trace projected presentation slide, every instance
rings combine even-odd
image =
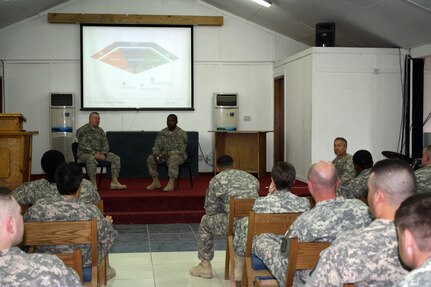
[[[82,60],[82,109],[193,109],[193,93],[192,82],[193,70],[192,45],[193,31],[191,26],[183,27],[123,26],[87,25],[83,24],[81,28]]]

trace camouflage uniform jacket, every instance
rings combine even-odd
[[[170,155],[182,155],[187,159],[186,148],[187,142],[188,140],[187,133],[178,126],[173,131],[169,131],[167,127],[160,131],[154,143],[153,152],[154,155],[160,155],[166,152]]]
[[[428,258],[423,264],[406,275],[396,286],[397,287],[427,287],[431,286],[431,258]]]
[[[91,127],[88,123],[80,127],[76,132],[76,137],[78,140],[79,145],[78,146],[78,158],[83,154],[90,154],[94,155],[97,152],[101,152],[105,154],[109,153],[109,144],[105,133],[103,129],[99,127]]]
[[[49,198],[41,199],[28,209],[24,216],[24,221],[28,222],[31,221],[70,221],[89,220],[93,218],[97,218],[98,250],[98,260],[101,261],[108,252],[117,236],[118,236],[118,232],[113,228],[111,224],[107,222],[97,207],[91,204],[86,204],[81,202],[77,199],[62,198]],[[74,245],[63,245],[61,246],[41,246],[36,249],[37,252],[44,253],[57,253],[72,252]],[[83,257],[83,266],[86,267],[91,266],[91,253],[90,246],[85,244],[81,246]]]
[[[59,194],[55,183],[51,183],[45,179],[40,179],[33,181],[27,182],[22,185],[14,190],[16,193],[16,198],[19,204],[23,205],[26,204],[33,204],[37,201],[43,198],[48,198],[61,197],[61,195]],[[90,204],[96,204],[100,200],[100,196],[96,189],[92,186],[90,181],[84,178],[79,196],[80,201]]]
[[[346,184],[340,184],[338,188],[337,189],[337,196],[342,196],[346,198],[355,198],[366,197],[368,193],[368,179],[370,175],[371,171],[371,168],[367,169],[365,169],[360,172],[356,177],[351,180]]]
[[[415,173],[416,178],[417,192],[420,193],[430,193],[431,191],[431,164],[416,170]]]
[[[333,163],[335,167],[341,184],[343,184],[348,182],[353,178],[355,177],[357,173],[354,167],[352,155],[346,153],[344,156],[340,157],[337,156],[332,162]]]
[[[222,213],[229,214],[230,201],[230,197],[241,198],[257,198],[260,186],[259,181],[252,175],[244,171],[233,169],[226,169],[211,179],[209,186],[206,192],[205,205],[205,211],[207,215],[212,215]]]
[[[310,209],[310,204],[307,198],[297,196],[286,189],[287,190],[277,190],[273,193],[266,196],[257,198],[252,209],[256,213],[280,213],[303,212]],[[235,253],[240,256],[245,256],[245,250],[247,241],[248,223],[248,216],[240,219],[235,223],[234,238],[233,242]]]
[[[392,220],[387,220],[377,219],[367,227],[346,232],[337,238],[328,249],[321,252],[318,264],[312,273],[310,278],[307,282],[306,286],[343,286],[344,283],[355,283],[356,287],[367,286],[391,286],[402,278],[407,272],[401,265],[398,257],[396,228]]]
[[[44,254],[26,254],[17,247],[13,247],[9,249],[0,251],[0,286],[5,287],[28,286],[51,286],[62,287],[66,286],[71,287],[78,286],[82,286],[78,274],[71,269],[67,268],[59,258],[55,256]]]
[[[284,236],[288,239],[294,237],[298,238],[300,242],[331,242],[343,232],[363,227],[369,225],[371,221],[368,207],[362,201],[355,199],[338,198],[319,202],[310,210],[305,212],[296,219]],[[254,253],[261,258],[274,258],[272,262],[264,262],[281,286],[284,286],[287,267],[288,265],[288,258],[289,247],[283,254],[280,250],[278,254],[265,256],[258,254],[260,253],[265,254],[266,245],[265,240],[278,241],[279,247],[283,236],[262,234],[258,236],[258,240],[254,241],[253,246]],[[308,277],[309,270],[296,272],[294,286],[302,285]]]

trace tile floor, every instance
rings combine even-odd
[[[195,278],[189,274],[189,269],[199,263],[196,248],[198,224],[167,224],[165,225],[116,225],[119,236],[109,255],[111,264],[117,271],[117,276],[108,282],[109,287],[136,287],[140,286],[147,287],[183,287],[187,286],[200,287],[224,287],[231,286],[230,281],[224,280],[224,266],[226,237],[215,238],[215,256],[212,262],[214,275],[212,279]]]

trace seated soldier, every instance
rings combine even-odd
[[[416,170],[415,171],[417,190],[418,193],[431,193],[431,145],[427,145],[429,146],[425,146],[423,150],[423,154],[421,164],[421,168],[420,168]]]
[[[346,283],[353,283],[357,286],[391,286],[402,278],[407,272],[403,267],[400,262],[397,250],[397,237],[395,225],[393,220],[397,209],[404,200],[415,193],[415,179],[411,167],[403,161],[396,159],[388,159],[377,162],[372,169],[368,184],[368,203],[372,214],[375,219],[369,226],[345,232],[334,241],[331,246],[320,253],[320,259],[305,286],[342,286]]]
[[[293,194],[290,190],[296,178],[296,172],[294,166],[287,162],[277,162],[273,167],[271,173],[271,183],[269,187],[269,192],[267,196],[257,198],[252,209],[256,213],[280,213],[303,212],[310,209],[310,204],[308,199],[303,197],[299,197]],[[238,282],[241,280],[246,246],[248,226],[248,217],[243,217],[235,223],[234,236],[233,242],[235,254],[235,278]]]
[[[42,155],[41,164],[43,170],[46,175],[46,179],[44,178],[28,182],[25,183],[15,189],[16,196],[18,203],[22,205],[27,204],[34,204],[38,199],[46,198],[59,197],[59,195],[55,181],[55,169],[61,164],[65,162],[64,154],[56,150],[49,150]],[[89,180],[83,178],[81,189],[79,193],[79,198],[82,202],[96,204],[100,200],[100,196]]]
[[[0,187],[0,286],[82,286],[79,276],[71,269],[67,268],[59,258],[54,255],[42,254],[26,254],[16,246],[21,243],[24,231],[24,226],[20,208],[11,191],[3,187]]]
[[[316,203],[314,208],[305,212],[296,219],[284,235],[264,234],[257,236],[253,243],[253,253],[260,258],[277,280],[280,286],[285,286],[286,272],[288,265],[289,244],[288,243],[290,238],[294,237],[303,242],[310,242],[314,241],[325,242],[331,242],[340,234],[345,231],[363,227],[369,225],[371,221],[368,208],[362,201],[355,199],[336,198],[336,188],[338,184],[338,180],[335,167],[329,162],[321,161],[312,165],[308,174],[308,188]],[[304,270],[296,274],[294,281],[295,286],[302,285],[308,277],[309,270]]]
[[[85,204],[78,199],[78,195],[82,184],[82,169],[76,162],[62,164],[58,167],[55,174],[57,188],[61,196],[57,198],[45,198],[38,201],[31,207],[27,211],[24,216],[24,221],[68,221],[89,220],[93,218],[97,218],[98,250],[98,259],[99,263],[108,252],[119,233],[112,227],[112,219],[109,215],[104,218],[100,210],[94,204]],[[82,249],[84,281],[91,281],[91,263],[92,265],[90,245],[83,245],[78,247]],[[36,248],[36,252],[47,253],[71,252],[77,246],[40,246]],[[116,271],[108,269],[108,274]]]
[[[373,165],[373,161],[372,156],[370,152],[366,150],[358,150],[353,156],[353,161],[356,172],[359,174],[347,183],[339,185],[337,189],[337,196],[342,196],[346,198],[357,198],[366,197],[368,192],[368,188],[367,184],[371,169]]]
[[[413,270],[409,273],[396,285],[397,287],[420,286],[430,286],[431,280],[431,194],[419,194],[410,197],[404,201],[396,212],[394,222],[397,229],[399,254],[403,263]]]

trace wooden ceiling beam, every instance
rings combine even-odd
[[[112,24],[149,24],[172,25],[188,25],[211,26],[223,26],[223,16],[191,16],[169,15],[150,15],[128,14],[91,14],[69,13],[48,13],[48,22],[51,23],[74,24],[85,23]]]

